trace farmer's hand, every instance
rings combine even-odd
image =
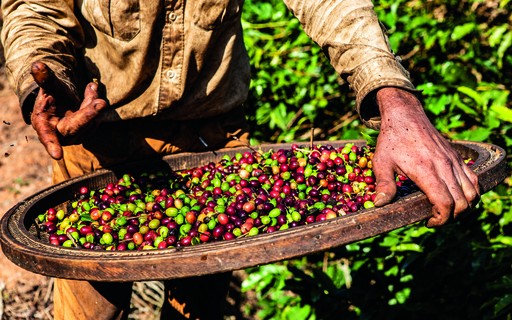
[[[39,139],[44,146],[51,157],[58,160],[62,158],[63,154],[62,145],[66,145],[78,143],[86,130],[91,128],[93,121],[100,112],[108,106],[105,100],[98,98],[98,85],[93,82],[89,83],[85,89],[84,98],[81,104],[57,78],[45,63],[35,62],[31,68],[31,74],[36,82],[40,87],[31,116],[31,122],[33,127],[37,133]]]
[[[440,134],[433,126],[427,117],[418,99],[411,93],[394,88],[382,88],[377,93],[377,101],[381,115],[381,126],[373,161],[377,184],[375,206],[382,206],[390,202],[396,194],[396,183],[393,174],[398,173],[409,177],[426,195],[433,206],[433,216],[427,220],[427,226],[432,227],[439,226],[447,222],[451,215],[455,218],[462,212],[476,204],[479,200],[479,193],[478,178],[470,168],[464,163],[462,158]]]

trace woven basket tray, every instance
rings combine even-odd
[[[428,218],[431,214],[431,206],[423,192],[416,192],[384,207],[369,209],[326,221],[296,227],[272,233],[191,246],[178,250],[174,249],[133,251],[97,251],[82,249],[58,247],[49,244],[38,235],[34,223],[36,216],[51,207],[64,206],[72,200],[82,186],[87,186],[91,189],[104,187],[107,183],[116,181],[132,165],[114,170],[102,170],[63,182],[32,195],[9,210],[1,220],[0,241],[4,254],[18,266],[33,272],[53,277],[98,281],[136,281],[173,279],[236,270],[324,251],[393,230]],[[476,159],[472,169],[478,174],[481,194],[491,189],[506,178],[505,151],[494,145],[473,142],[457,141],[452,145],[463,156]],[[239,148],[220,150],[216,152],[170,155],[157,162],[148,162],[134,166],[145,169],[163,165],[176,170],[196,167],[219,159],[225,154],[233,155],[250,149]],[[271,144],[255,147],[262,150],[289,148],[290,144]],[[330,141],[316,143],[341,146],[348,142],[363,145],[364,141]]]

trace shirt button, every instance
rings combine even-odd
[[[174,71],[170,70],[167,71],[167,76],[169,79],[173,79],[176,75]]]
[[[170,12],[168,16],[168,17],[169,22],[174,22],[176,20],[177,16],[178,15],[174,12]]]

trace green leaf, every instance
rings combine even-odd
[[[90,215],[91,214],[81,214],[80,216],[80,220],[86,222],[91,222],[93,221]]]
[[[465,125],[465,123],[462,119],[461,121],[461,115],[456,115],[454,116],[449,118],[449,122],[447,126],[447,129],[450,130],[461,128]]]
[[[501,0],[499,3],[499,7],[502,8],[506,8],[506,7],[510,1],[511,0]]]
[[[345,275],[340,264],[336,263],[337,264],[330,264],[327,269],[326,273],[336,288],[339,288],[346,283]]]
[[[512,246],[512,237],[510,236],[503,236],[501,235],[497,237],[492,241],[495,242],[499,242],[506,245],[511,246]]]
[[[471,88],[463,86],[459,87],[456,90],[466,95],[474,100],[477,104],[477,105],[482,106],[485,104],[483,99],[479,92],[478,92]]]
[[[421,252],[423,251],[422,247],[418,244],[414,243],[399,243],[394,249],[394,251],[399,251],[403,252],[410,251],[417,252]]]
[[[259,293],[276,281],[275,286],[282,286],[286,277],[290,274],[284,266],[274,264],[271,264],[260,267],[249,275],[247,279],[242,282],[242,291],[245,292],[249,290],[254,290]]]
[[[360,137],[360,133],[359,129],[353,128],[346,128],[342,134],[340,138],[340,139],[345,140],[350,140],[359,139]]]
[[[489,109],[496,113],[496,117],[503,121],[512,122],[512,109],[509,108],[503,105],[494,105]]]
[[[476,26],[476,24],[472,22],[471,22],[460,25],[459,25],[454,28],[453,31],[451,35],[451,39],[455,41],[461,39],[474,30]]]
[[[504,205],[503,201],[501,199],[497,198],[496,200],[496,198],[491,201],[486,203],[487,202],[484,202],[484,206],[487,211],[496,215],[501,215],[503,211]]]
[[[508,225],[512,223],[512,208],[509,208],[511,209],[504,213],[503,213],[499,221],[500,226],[503,227]]]
[[[492,131],[488,128],[484,128],[480,127],[475,129],[469,130],[467,130],[461,133],[456,135],[457,138],[462,140],[477,141],[487,141]]]
[[[405,288],[400,291],[396,292],[395,296],[398,303],[400,304],[404,304],[410,296],[411,290],[410,288]]]
[[[441,114],[446,109],[446,105],[448,105],[449,104],[451,100],[451,96],[443,94],[437,99],[434,98],[430,99],[426,105],[427,109],[434,114],[437,115]]]
[[[497,51],[498,57],[498,67],[501,69],[503,65],[502,60],[508,48],[510,48],[512,44],[512,31],[509,31],[503,38]]]
[[[431,82],[428,82],[417,86],[417,89],[422,91],[422,94],[426,96],[428,95],[432,95],[436,94],[438,90],[438,86]]]
[[[385,271],[385,275],[389,277],[392,276],[397,276],[399,273],[400,269],[398,265],[393,265],[393,266]]]
[[[381,246],[386,247],[392,247],[398,244],[400,240],[395,236],[388,236],[383,239],[383,240],[380,244]]]
[[[473,117],[478,117],[480,114],[474,109],[477,109],[473,107],[473,108],[467,105],[462,101],[461,101],[459,96],[458,95],[454,95],[454,105],[458,108],[462,110],[465,114],[475,116]]]
[[[504,310],[507,309],[511,309],[512,307],[512,294],[505,294],[504,296],[500,297],[495,306],[495,314],[498,315]]]
[[[314,316],[312,319],[311,315],[312,309],[310,305],[305,305],[303,306],[286,306],[283,312],[283,313],[282,319],[299,320],[314,319]]]
[[[379,132],[380,131],[374,130],[369,130],[366,132],[361,132],[361,135],[366,142],[367,145],[375,147],[376,145],[377,139]]]
[[[488,39],[489,43],[490,46],[493,47],[500,43],[503,35],[507,30],[508,29],[508,25],[506,24],[503,24],[490,30],[492,31]]]

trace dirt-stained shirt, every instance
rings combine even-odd
[[[243,104],[247,97],[250,83],[250,66],[243,40],[241,21],[243,0],[145,0],[108,1],[104,0],[1,0],[4,22],[1,38],[5,48],[6,74],[20,101],[25,119],[28,123],[32,106],[24,101],[37,87],[30,74],[31,62],[43,61],[76,93],[83,92],[84,85],[93,79],[97,79],[110,106],[102,119],[109,121],[146,117],[167,118],[181,120],[208,117],[224,113]],[[414,91],[407,73],[391,51],[370,0],[283,0],[300,21],[306,33],[323,49],[335,69],[355,93],[357,110],[368,125],[372,126],[371,116],[376,114],[373,99],[364,99],[375,89],[389,85]]]

